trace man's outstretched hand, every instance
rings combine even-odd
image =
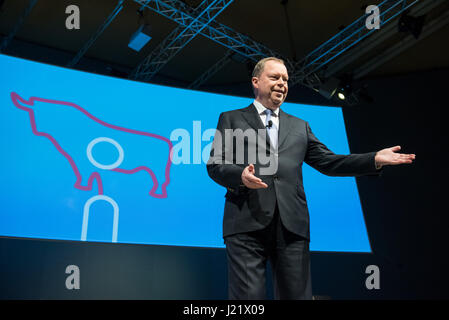
[[[392,165],[407,164],[412,163],[416,156],[415,154],[406,154],[396,153],[402,148],[399,146],[394,146],[394,147],[383,149],[377,152],[375,157],[376,167],[380,167],[386,165]]]
[[[269,186],[266,184],[259,178],[254,175],[255,173],[254,165],[252,164],[251,164],[245,168],[241,175],[243,184],[247,187],[251,189],[267,188]]]

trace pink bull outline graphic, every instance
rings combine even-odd
[[[11,99],[13,103],[17,108],[28,112],[33,134],[45,137],[49,139],[60,153],[68,160],[76,177],[76,181],[74,187],[80,190],[89,191],[93,189],[93,181],[96,180],[98,185],[98,195],[88,199],[84,207],[82,231],[81,240],[85,241],[87,236],[87,229],[89,214],[89,210],[92,203],[96,201],[106,201],[110,203],[114,210],[113,233],[112,242],[117,242],[118,217],[118,205],[112,198],[108,197],[103,194],[103,185],[100,174],[96,172],[91,173],[88,179],[87,186],[81,186],[82,178],[80,172],[73,159],[60,145],[53,136],[47,133],[38,131],[37,128],[33,109],[24,105],[33,106],[35,101],[65,106],[74,108],[81,112],[89,118],[107,128],[158,139],[167,143],[169,148],[169,153],[167,163],[165,167],[165,180],[161,186],[161,194],[156,193],[159,183],[153,171],[149,168],[145,166],[139,166],[130,170],[118,168],[123,158],[123,151],[120,145],[112,139],[105,137],[100,137],[93,140],[87,147],[87,155],[91,163],[101,169],[108,169],[119,173],[132,174],[143,170],[149,174],[153,182],[153,186],[149,192],[150,196],[160,199],[167,198],[167,187],[170,182],[170,169],[172,162],[172,158],[173,146],[170,140],[160,135],[124,128],[107,123],[89,113],[83,108],[73,103],[64,101],[53,100],[36,97],[30,97],[28,101],[24,99],[14,92],[11,92]],[[114,165],[105,166],[97,163],[92,157],[90,152],[94,144],[101,141],[112,143],[119,151],[119,158]]]

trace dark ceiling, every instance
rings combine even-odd
[[[300,59],[338,32],[342,26],[346,26],[364,14],[364,7],[370,3],[366,1],[340,0],[288,1],[287,8],[294,43],[290,42],[284,8],[280,0],[236,0],[217,17],[217,21],[263,44],[290,59],[296,57]],[[64,53],[66,57],[74,56],[109,15],[117,4],[116,0],[39,0],[4,53],[9,54],[19,42],[54,50]],[[126,0],[123,9],[82,58],[102,62],[128,72],[138,65],[177,25],[168,19],[150,10],[144,11],[144,20],[152,26],[152,41],[139,52],[135,52],[127,46],[131,36],[137,29],[141,21],[137,12],[140,6],[132,0]],[[448,23],[398,55],[368,73],[364,77],[398,74],[449,66],[449,25]],[[228,49],[200,35],[195,38],[178,54],[160,70],[158,76],[172,79],[180,83],[190,83],[222,57]],[[13,29],[29,2],[28,0],[4,0],[0,13],[0,36],[6,37]],[[249,82],[247,65],[232,60],[224,70],[216,74],[208,81],[207,85],[227,85]],[[65,8],[73,3],[79,6],[81,14],[81,30],[66,30],[65,25],[66,16]],[[371,58],[385,50],[404,36],[398,34],[393,40],[371,50],[369,54]],[[449,7],[449,1],[445,1],[428,14],[427,21],[444,13]],[[348,72],[366,62],[367,54],[339,72]],[[193,7],[201,1],[188,0],[183,3]],[[27,54],[22,52],[25,59]],[[371,1],[377,3],[382,1]]]

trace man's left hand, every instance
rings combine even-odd
[[[412,163],[416,156],[415,154],[408,154],[396,153],[402,148],[399,146],[394,146],[394,147],[383,149],[377,152],[375,157],[376,167],[379,168],[385,165],[391,165],[408,164]]]

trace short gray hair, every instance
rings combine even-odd
[[[257,63],[254,68],[252,75],[252,77],[259,77],[263,71],[265,66],[265,63],[268,61],[275,61],[285,65],[284,61],[281,59],[274,57],[266,57],[268,58],[264,58],[257,62]]]

